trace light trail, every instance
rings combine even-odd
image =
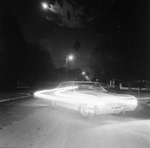
[[[59,104],[63,103],[63,105],[70,105],[69,109],[70,107],[72,110],[74,106],[75,107],[77,111],[79,107],[85,105],[90,111],[94,111],[96,115],[97,114],[118,113],[125,111],[132,111],[136,108],[137,104],[137,99],[133,96],[128,96],[130,95],[124,96],[125,95],[119,96],[121,95],[115,95],[107,93],[103,93],[96,90],[96,91],[83,90],[78,91],[78,87],[80,86],[67,86],[69,87],[54,88],[56,89],[38,91],[34,93],[34,96],[38,98],[45,99],[51,101],[55,103],[59,106],[62,106]]]
[[[75,87],[71,86],[69,87],[57,88],[49,90],[44,90],[35,92],[34,95],[35,97],[39,98],[48,99],[46,100],[56,99],[56,97],[58,101],[58,96],[60,98],[61,97],[65,97],[69,98],[73,95],[69,96],[71,95],[64,95],[60,93],[65,92],[69,90],[77,88],[79,86],[73,86]],[[47,94],[47,93],[51,93],[52,94]]]
[[[46,90],[38,91],[34,93],[34,97],[41,98],[45,99],[50,100],[53,98],[55,97],[47,94],[43,94],[45,93],[49,93],[50,92],[51,93],[56,91],[57,89],[58,91],[58,88],[54,88],[56,89]]]

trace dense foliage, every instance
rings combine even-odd
[[[55,69],[50,53],[44,46],[39,43],[41,42],[37,42],[30,44],[25,41],[23,34],[18,22],[17,21],[12,14],[5,9],[3,7],[3,11],[1,11],[1,21],[2,19],[1,28],[1,34],[0,39],[1,37],[0,48],[0,87],[1,89],[5,89],[16,88],[18,84],[26,84],[29,86],[35,86],[37,83],[47,81],[54,81],[55,75]]]
[[[148,13],[148,1],[138,1],[133,0],[131,1],[127,0],[121,1],[117,0],[111,1],[104,1],[102,0],[99,4],[99,8],[97,12],[95,12],[96,17],[95,26],[96,30],[100,35],[99,42],[96,48],[92,51],[91,56],[90,64],[94,71],[96,77],[103,81],[107,81],[111,79],[119,79],[123,81],[133,81],[138,80],[149,79],[149,55],[149,48],[150,32],[148,24],[149,24]]]
[[[34,85],[38,83],[43,82],[54,81],[55,79],[55,68],[49,51],[39,42],[34,42],[36,43],[31,43],[29,46],[29,51],[28,66],[26,70],[28,73],[28,83],[32,85]]]
[[[59,76],[59,81],[66,81],[64,80],[72,81],[76,80],[80,81],[81,79],[81,81],[86,80],[85,76],[83,75],[82,74],[82,69],[78,68],[74,68],[72,69],[68,68],[66,72],[66,67],[62,67],[60,68],[59,68],[55,71],[57,71],[57,76]],[[89,76],[89,73],[86,74]]]

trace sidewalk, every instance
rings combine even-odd
[[[33,96],[29,93],[17,92],[0,92],[0,103],[8,101],[13,100],[24,98],[30,97]]]

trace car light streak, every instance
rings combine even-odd
[[[67,99],[71,98],[70,102],[71,101],[74,102],[78,102],[78,101],[80,102],[85,99],[87,100],[87,105],[88,104],[91,103],[91,99],[93,98],[94,99],[95,97],[97,101],[98,97],[96,96],[91,95],[87,94],[83,94],[76,92],[72,92],[74,93],[73,95],[70,91],[70,93],[67,93],[68,90],[73,90],[78,88],[78,86],[70,86],[70,87],[54,88],[56,89],[46,90],[38,91],[34,93],[34,96],[40,98],[46,99],[49,100],[54,99],[59,101],[59,100],[63,101],[61,98],[66,98],[64,101],[67,101],[66,99]],[[110,99],[107,99],[107,101],[98,101],[97,104],[98,106],[115,105],[123,105],[127,104],[136,106],[137,105],[137,101],[136,99],[132,100],[128,100],[128,102],[125,101],[127,100],[123,100],[113,99],[113,101],[110,97]],[[51,95],[49,94],[45,94],[47,93],[51,93]],[[89,102],[88,100],[89,98],[90,100]]]
[[[40,98],[46,99],[49,100],[53,99],[58,100],[58,96],[62,96],[64,95],[59,95],[60,92],[62,92],[73,89],[79,87],[77,86],[74,87],[70,86],[72,87],[67,87],[57,88],[49,90],[44,90],[35,92],[34,95],[35,97]],[[52,93],[50,94],[45,94],[47,93]],[[56,95],[55,97],[53,94],[53,93]],[[66,97],[65,94],[64,96]],[[68,97],[70,97],[69,95]]]
[[[85,94],[77,92],[73,92],[73,94],[71,93],[72,94],[68,93],[62,93],[65,92],[68,90],[75,89],[79,87],[77,86],[72,86],[70,87],[66,87],[63,89],[57,90],[55,91],[55,95],[61,97],[70,98],[78,100],[80,99],[80,101],[86,99],[88,102],[88,97],[89,99],[92,98],[96,98],[97,101],[98,97],[96,96],[91,95],[87,94]]]
[[[58,90],[58,88],[54,88],[56,89],[46,90],[38,91],[34,93],[35,98],[36,97],[45,99],[50,100],[52,98],[54,98],[54,96],[51,96],[43,93],[53,92],[57,90]]]
[[[35,92],[34,95],[35,97],[44,99],[49,100],[53,100],[62,102],[72,104],[72,103],[79,104],[86,101],[87,105],[90,106],[94,106],[94,101],[96,104],[98,97],[96,96],[91,95],[87,94],[83,94],[78,92],[70,92],[72,91],[67,92],[68,90],[72,90],[78,88],[78,86],[69,86],[71,87],[66,87],[58,88],[50,90],[44,90]]]
[[[43,93],[54,92],[58,90],[66,90],[64,91],[71,89],[70,87],[66,87],[62,88],[57,88],[49,90],[43,90],[35,92],[34,95],[36,97],[42,97],[43,95]]]
[[[74,109],[80,112],[81,112],[79,108],[84,109],[81,107],[86,106],[90,112],[92,112],[96,114],[106,114],[115,113],[115,114],[126,111],[132,111],[136,108],[137,104],[137,100],[134,96],[124,95],[116,95],[104,93],[100,91],[90,91],[87,89],[81,89],[81,90],[77,88],[81,86],[71,84],[73,83],[66,82],[66,84],[64,83],[63,82],[61,86],[60,84],[57,88],[49,90],[43,90],[35,92],[34,95],[35,97],[48,100],[51,101],[51,106],[53,102],[55,104],[58,106],[62,106],[70,109]],[[84,81],[83,86],[86,84]],[[78,84],[80,82],[76,83]]]
[[[68,95],[62,94],[60,93],[67,91],[67,90],[71,90],[79,87],[77,86],[73,86],[75,87],[72,86],[70,87],[65,87],[56,91],[55,90],[55,95],[63,97],[68,97]]]

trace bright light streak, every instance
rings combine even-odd
[[[49,100],[54,100],[60,102],[66,103],[67,104],[71,104],[74,106],[78,106],[78,104],[82,104],[85,103],[89,106],[87,107],[93,108],[95,105],[101,107],[105,110],[105,106],[109,105],[111,106],[115,105],[114,106],[123,104],[128,105],[132,107],[136,107],[137,105],[137,100],[134,96],[133,98],[128,100],[126,99],[122,99],[116,96],[110,96],[106,94],[101,94],[101,97],[98,96],[100,95],[93,95],[88,93],[84,93],[76,91],[76,89],[79,87],[77,86],[69,86],[71,87],[54,88],[56,89],[46,90],[38,91],[34,93],[34,95],[35,97],[44,99]],[[131,108],[131,110],[135,110],[133,109]]]
[[[75,87],[71,86],[72,87],[66,87],[62,89],[55,91],[55,95],[63,97],[73,97],[67,94],[61,94],[61,93],[66,91],[69,90],[78,88],[78,86],[73,86]]]
[[[46,90],[38,91],[34,93],[34,96],[38,98],[42,98],[48,100],[55,99],[55,97],[51,95],[45,94],[44,93],[54,92],[59,88],[54,88],[56,89]]]
[[[48,90],[44,90],[35,92],[34,95],[35,97],[44,99],[49,100],[54,100],[64,102],[62,101],[67,102],[65,101],[70,102],[70,101],[73,102],[79,102],[77,103],[84,101],[82,100],[86,100],[88,102],[92,100],[93,103],[94,99],[93,101],[94,97],[97,101],[98,97],[88,94],[79,93],[77,92],[72,92],[74,93],[70,92],[70,93],[66,91],[78,88],[78,86],[69,86],[71,87],[55,88],[57,89]]]
[[[72,86],[70,87],[56,88],[55,89],[47,90],[38,91],[34,93],[34,96],[38,98],[42,98],[48,100],[54,99],[55,100],[59,100],[61,99],[57,97],[60,96],[62,97],[64,95],[57,95],[61,92],[65,92],[65,91],[77,88],[79,86],[74,86],[73,88]],[[72,97],[70,96],[68,95],[68,97]],[[45,94],[48,93],[50,94]]]
[[[55,91],[55,95],[60,97],[60,98],[64,97],[63,98],[66,102],[66,98],[70,99],[68,101],[74,102],[72,101],[77,101],[78,103],[84,101],[82,100],[86,100],[87,104],[90,99],[90,103],[92,99],[92,103],[94,100],[94,97],[96,101],[98,98],[99,97],[88,94],[84,94],[79,92],[76,92],[76,91],[72,93],[71,91],[71,93],[67,92],[69,93],[65,92],[72,89],[75,89],[79,87],[77,86],[73,86],[75,87],[71,86],[71,87],[64,87],[63,89],[57,90]]]

